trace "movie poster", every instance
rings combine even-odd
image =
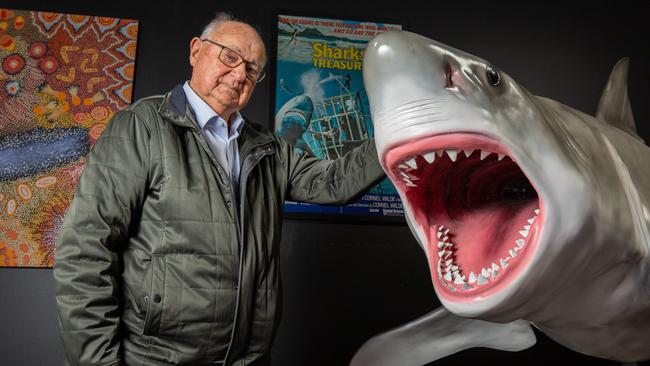
[[[378,33],[389,30],[401,30],[401,25],[285,15],[278,15],[277,61],[275,113],[275,130],[278,135],[294,145],[296,150],[307,151],[321,159],[336,159],[374,135],[367,97],[363,84],[362,67],[364,50],[368,41]],[[357,201],[346,206],[324,206],[286,201],[285,212],[294,213],[313,213],[394,217],[403,217],[402,205],[396,190],[387,177]]]

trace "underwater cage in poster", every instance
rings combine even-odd
[[[362,69],[363,55],[366,44],[376,34],[389,30],[402,30],[401,25],[374,22],[320,18],[278,14],[277,19],[277,42],[275,90],[274,127],[276,134],[292,144],[298,151],[307,151],[321,159],[337,159],[373,136],[373,129],[367,97],[363,84]],[[395,188],[389,179],[385,178],[355,202],[345,206],[328,206],[286,201],[284,207],[289,216],[302,217],[306,214],[322,214],[371,217],[403,218],[403,210],[401,201]]]

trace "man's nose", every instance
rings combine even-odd
[[[243,62],[241,64],[233,68],[231,72],[236,78],[236,80],[243,82],[245,81],[247,77],[246,68],[246,64],[247,63]]]

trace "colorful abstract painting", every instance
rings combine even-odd
[[[49,267],[53,266],[55,241],[84,165],[87,153],[102,132],[108,119],[131,102],[138,29],[138,21],[105,17],[0,9],[0,267]]]

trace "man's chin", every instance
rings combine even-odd
[[[234,89],[230,89],[228,92],[228,93],[233,100],[238,100],[240,97],[241,93],[238,91]]]
[[[234,108],[240,105],[241,95],[239,92],[234,91],[232,92],[228,92],[217,95],[216,99],[226,106]]]

